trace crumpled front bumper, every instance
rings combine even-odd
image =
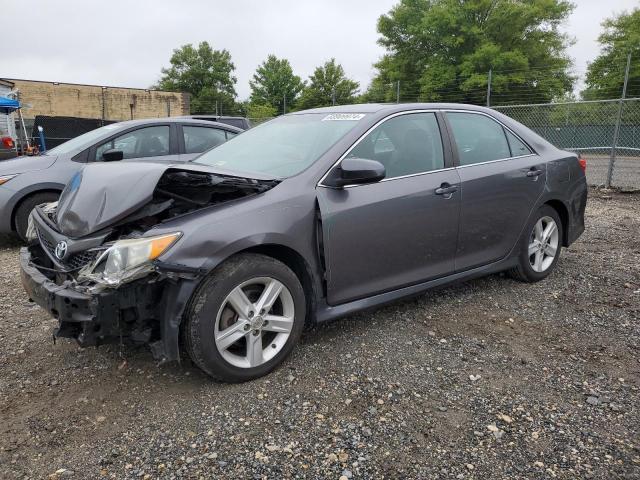
[[[56,283],[35,265],[28,246],[20,250],[21,279],[28,296],[36,303],[59,321],[59,326],[53,334],[57,337],[73,338],[82,346],[95,346],[108,343],[122,343],[145,344],[160,340],[162,336],[162,323],[167,313],[171,314],[163,298],[166,281],[151,277],[133,282],[116,289],[109,289],[95,293],[84,293],[69,280]],[[161,351],[166,350],[159,345]]]

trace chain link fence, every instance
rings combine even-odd
[[[582,154],[587,159],[587,177],[590,184],[636,189],[640,188],[640,98],[620,100],[590,101],[568,103],[500,106],[494,109],[516,120],[530,128],[547,140],[560,148]]]
[[[492,107],[497,111],[507,115],[524,124],[558,147],[582,154],[587,160],[587,177],[590,184],[629,189],[640,189],[640,97],[621,100],[584,101],[567,103],[505,105]],[[25,125],[16,124],[17,144],[22,152],[28,141],[33,145],[39,145],[37,126],[43,127],[47,148],[52,148],[69,139],[105,124],[112,123],[115,119],[48,116],[43,115],[25,119]],[[272,119],[270,118],[250,118],[250,125],[256,126]],[[164,116],[167,101],[155,106]],[[149,103],[148,108],[154,107]]]

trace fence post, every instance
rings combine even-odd
[[[492,73],[492,69],[490,69],[488,73],[488,77],[487,94],[487,107],[490,107],[491,105],[490,101],[491,93]]]
[[[625,74],[622,95],[620,99],[614,131],[609,165],[605,185],[606,189],[611,187],[614,166],[616,158],[616,152],[619,136],[620,126],[622,118],[622,113],[624,101],[626,94],[627,87],[630,68],[631,54],[628,53]]]

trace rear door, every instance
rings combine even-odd
[[[543,192],[546,179],[546,166],[527,144],[491,116],[479,112],[461,111],[451,111],[446,113],[448,127],[452,135],[457,167],[461,182],[461,208],[460,225],[455,264],[457,271],[463,271],[499,260],[507,255],[515,244],[537,200]]]
[[[339,189],[319,185],[317,192],[322,219],[324,252],[327,271],[327,292],[329,304],[334,305],[413,284],[451,273],[454,267],[460,201],[459,192],[455,191],[459,183],[458,173],[453,166],[448,142],[443,144],[440,131],[443,126],[434,112],[408,113],[389,118],[367,133],[346,155],[377,160],[386,166],[386,178],[378,183],[349,186]]]
[[[180,161],[191,161],[201,153],[217,146],[225,142],[237,134],[223,129],[201,125],[188,125],[184,124],[180,126],[179,140],[181,143],[180,152]]]

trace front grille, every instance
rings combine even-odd
[[[68,270],[78,270],[95,260],[104,250],[103,248],[91,249],[73,254],[61,261],[55,255],[55,251],[56,245],[51,242],[47,235],[42,233],[40,229],[36,228],[36,230],[42,246],[49,254],[53,258],[55,258],[57,262],[61,263]]]
[[[65,259],[65,265],[74,270],[78,270],[95,260],[101,252],[97,250],[89,250],[81,252],[71,255],[69,258]]]
[[[40,229],[36,227],[36,231],[41,244],[50,254],[55,256],[55,246],[46,235],[42,234],[42,233]]]

